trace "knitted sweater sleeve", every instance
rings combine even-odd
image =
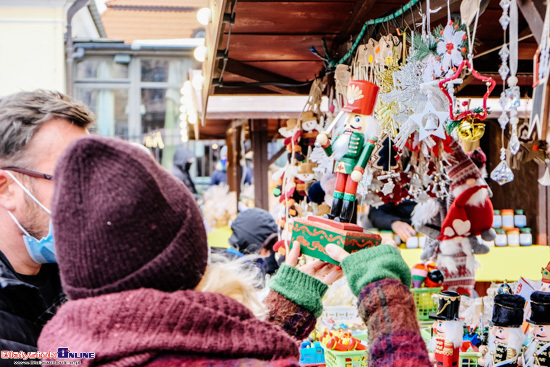
[[[410,271],[398,251],[390,245],[381,245],[354,253],[344,259],[341,264],[346,275],[351,289],[358,297],[358,305],[359,313],[368,328],[369,359],[368,364],[374,366],[426,367],[430,366],[428,355],[424,342],[420,334],[413,297],[408,288],[411,281]]]
[[[300,340],[306,338],[313,330],[316,323],[316,318],[322,313],[322,305],[321,300],[328,287],[318,280],[290,266],[283,264],[276,275],[272,280],[270,284],[271,291],[264,301],[268,309],[268,314],[267,321],[282,328],[289,334]]]

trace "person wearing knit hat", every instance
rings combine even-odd
[[[163,366],[202,363],[206,365],[297,365],[299,353],[295,339],[279,327],[260,321],[242,304],[224,295],[193,290],[204,280],[208,257],[206,235],[200,211],[188,189],[142,150],[122,141],[92,136],[78,140],[70,146],[60,159],[55,171],[55,189],[52,201],[52,215],[61,280],[69,300],[45,327],[38,341],[39,350],[57,351],[59,347],[65,347],[71,352],[95,352],[95,359],[76,358],[85,365],[105,365],[128,366],[140,365]],[[319,299],[327,286],[320,281],[299,271],[306,283],[300,285],[304,295],[311,293],[310,298]],[[293,336],[305,338],[310,330],[314,312],[293,303],[294,311],[310,316],[306,322],[294,323]]]
[[[243,254],[258,254],[264,241],[272,234],[277,232],[277,225],[270,213],[265,210],[258,208],[252,208],[241,212],[237,216],[231,224],[232,234],[229,240],[230,245]]]
[[[386,245],[365,249],[350,255],[337,246],[329,245],[326,252],[343,267],[315,260],[297,269],[300,245],[295,247],[270,283],[271,290],[264,302],[267,310],[266,321],[260,321],[242,302],[245,297],[235,284],[224,292],[215,286],[227,283],[227,278],[209,270],[217,263],[208,264],[206,236],[199,209],[187,188],[145,153],[125,142],[94,136],[78,140],[70,146],[61,158],[54,174],[53,222],[61,279],[69,299],[45,327],[38,341],[39,351],[59,350],[65,361],[77,361],[85,365],[170,367],[195,365],[212,366],[298,366],[298,340],[305,339],[313,329],[322,311],[322,298],[328,287],[345,272],[350,287],[360,300],[359,311],[369,329],[369,365],[392,365],[406,367],[429,367],[429,361],[415,317],[414,299],[408,289],[411,282],[410,271],[396,248]],[[81,353],[95,353],[94,358],[85,358]]]

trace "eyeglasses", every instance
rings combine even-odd
[[[2,170],[6,170],[16,172],[32,177],[36,178],[40,178],[48,180],[53,180],[53,175],[48,174],[35,171],[23,168],[11,166],[7,166],[9,167],[1,167],[0,169]]]

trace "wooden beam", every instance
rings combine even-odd
[[[300,87],[282,86],[264,84],[260,84],[255,82],[240,82],[224,82],[220,85],[217,85],[217,87],[223,90],[229,90],[235,88],[262,88],[283,94],[306,95],[309,93],[310,87],[309,85],[301,86]]]
[[[268,151],[267,149],[268,139],[268,122],[265,118],[261,120],[251,120],[251,137],[253,154],[254,172],[253,170],[254,178],[255,206],[269,211],[268,175],[268,165],[266,164]]]
[[[523,15],[526,20],[533,35],[537,43],[540,44],[541,40],[544,20],[537,7],[539,6],[534,2],[542,3],[542,0],[518,0],[517,4],[519,9]]]
[[[300,0],[299,3],[320,3],[318,2],[329,3],[333,2],[336,3],[343,3],[347,2],[351,3],[355,1],[355,0],[336,1],[332,0]],[[249,2],[258,3],[276,3],[287,2],[288,0],[287,1],[275,0],[238,0],[239,3],[251,3]]]
[[[243,63],[233,59],[228,59],[225,67],[225,71],[234,74],[238,75],[251,81],[266,83],[272,82],[276,83],[295,84],[297,85],[301,83],[289,78],[252,66]],[[295,87],[284,87],[263,85],[260,87],[282,94],[299,94],[298,91],[292,89]],[[224,83],[225,85],[229,85],[229,83]]]
[[[279,151],[274,154],[273,155],[273,156],[269,158],[267,165],[268,167],[273,164],[274,164],[276,160],[284,154],[286,150],[286,146],[283,146]]]
[[[473,81],[475,80],[475,77],[471,74],[467,76],[463,81],[456,89],[456,93],[460,92],[463,89]]]
[[[224,95],[279,95],[279,93],[276,93],[270,90],[258,87],[244,87],[232,88],[214,87],[211,95],[215,96]],[[210,116],[210,112],[206,115]]]
[[[376,2],[376,0],[357,0],[354,8],[350,14],[342,27],[341,31],[336,37],[333,42],[332,51],[336,50],[340,45],[349,40],[351,36],[358,34],[361,29],[363,25],[369,18],[369,14],[371,10]]]
[[[205,80],[202,92],[202,101],[201,120],[204,125],[205,117],[207,112],[208,98],[213,91],[212,80],[216,67],[216,62],[218,61],[215,56],[221,42],[223,33],[223,17],[230,1],[226,0],[209,0],[208,5],[212,12],[212,20],[210,25],[206,27],[205,44],[208,49],[207,57],[202,66],[202,74]]]

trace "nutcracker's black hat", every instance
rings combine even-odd
[[[522,296],[511,294],[504,293],[495,295],[492,319],[492,323],[497,326],[504,327],[519,327],[523,322],[525,300]]]
[[[531,308],[531,312],[530,316],[527,320],[529,323],[537,325],[550,325],[550,293],[537,291],[532,293],[530,298]]]
[[[455,321],[460,319],[459,318],[460,295],[452,291],[443,291],[436,296],[439,298],[439,302],[438,306],[437,313],[433,314],[434,313],[429,314],[429,318],[439,320]]]

